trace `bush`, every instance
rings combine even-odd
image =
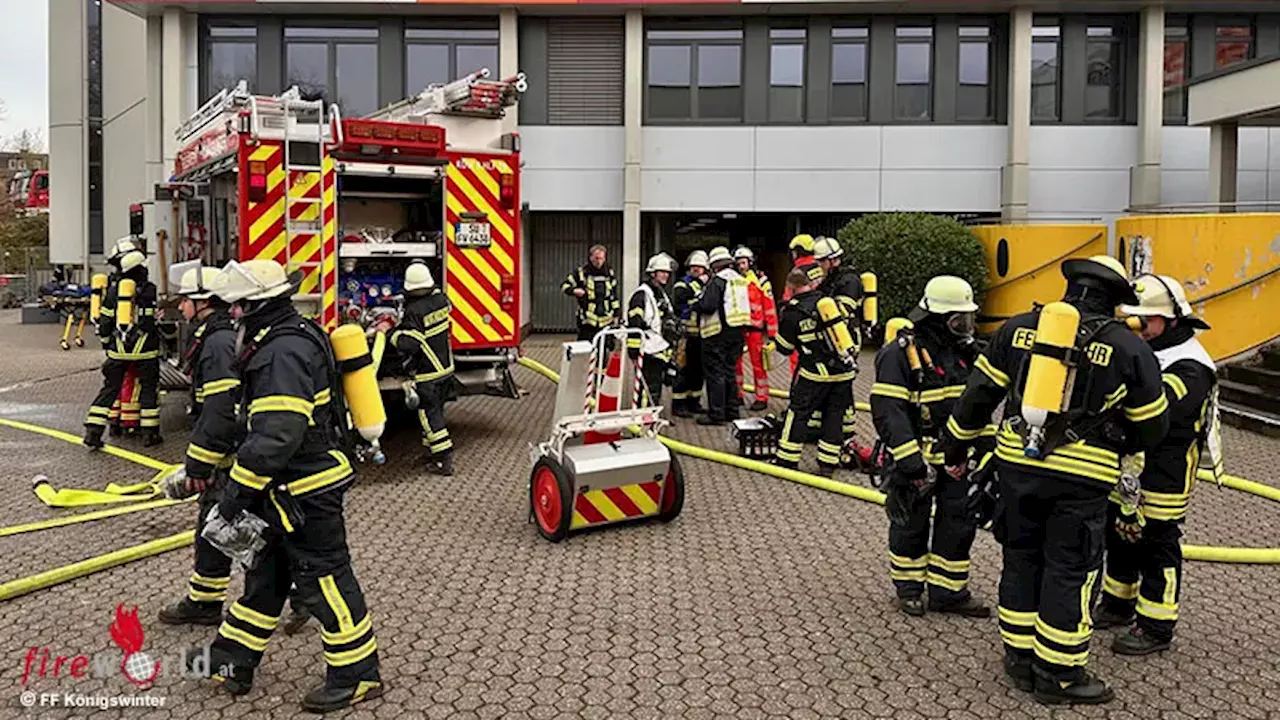
[[[917,304],[929,279],[938,275],[954,275],[967,280],[973,287],[976,296],[986,288],[988,279],[983,247],[977,237],[965,226],[953,218],[923,213],[880,213],[863,215],[839,230],[837,236],[845,251],[847,260],[859,272],[871,271],[877,275],[880,326],[891,317],[904,317]]]

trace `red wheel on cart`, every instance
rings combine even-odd
[[[573,498],[571,485],[566,472],[557,461],[549,457],[542,457],[535,464],[531,473],[530,498],[532,513],[539,532],[544,538],[553,542],[561,542],[568,534],[573,514]]]
[[[673,520],[681,513],[684,502],[684,478],[681,466],[676,455],[672,454],[667,477],[663,486],[658,519],[664,523]]]

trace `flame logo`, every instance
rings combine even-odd
[[[121,604],[116,607],[115,619],[109,629],[113,641],[124,653],[120,669],[128,681],[140,687],[146,687],[152,684],[160,673],[160,664],[140,651],[145,638],[145,633],[137,616],[138,610],[136,605],[126,612]]]

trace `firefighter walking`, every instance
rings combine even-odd
[[[1108,496],[1121,478],[1121,456],[1155,448],[1166,434],[1168,406],[1157,361],[1150,348],[1113,316],[1118,305],[1138,302],[1123,267],[1112,257],[1066,260],[1061,269],[1068,283],[1064,301],[1009,319],[991,340],[946,425],[944,442],[949,474],[963,475],[970,444],[978,439],[999,403],[1008,396],[1005,416],[997,435],[996,459],[1003,510],[993,521],[993,532],[1004,548],[999,597],[1000,629],[1005,648],[1005,672],[1013,684],[1046,704],[1101,704],[1115,698],[1111,688],[1085,671],[1092,628],[1090,608],[1103,561]],[[1048,404],[1067,411],[1042,410]],[[1069,360],[1075,373],[1064,371]]]
[[[779,321],[778,348],[783,354],[799,354],[798,372],[791,389],[790,405],[786,414],[775,461],[780,466],[795,469],[800,463],[810,417],[816,412],[822,412],[821,437],[818,442],[818,461],[820,475],[832,477],[839,465],[843,436],[841,422],[845,409],[853,404],[852,383],[855,376],[852,353],[853,349],[842,312],[832,303],[825,317],[820,303],[825,299],[804,270],[794,268],[787,278],[792,297],[783,308]]]
[[[673,413],[675,417],[690,418],[703,411],[702,403],[704,376],[702,357],[702,343],[699,331],[699,317],[695,306],[709,276],[707,252],[696,249],[686,259],[687,272],[676,283],[673,289],[673,307],[683,328],[684,335],[676,355],[678,373],[673,393]]]
[[[889,541],[890,577],[895,585],[900,609],[908,615],[920,616],[926,613],[925,592],[928,587],[928,610],[974,617],[989,617],[989,608],[969,594],[970,552],[978,527],[967,511],[969,485],[965,479],[947,476],[937,440],[957,398],[961,396],[978,354],[974,341],[974,314],[978,310],[970,284],[958,277],[939,276],[930,280],[918,305],[909,315],[914,327],[902,330],[876,354],[875,379],[871,392],[871,411],[877,433],[893,460],[886,472],[886,508],[890,520]],[[974,449],[979,457],[994,451],[994,426],[989,426],[984,442]]]
[[[628,335],[627,348],[630,359],[641,361],[641,371],[649,396],[647,404],[658,405],[662,404],[662,388],[675,369],[672,363],[675,344],[679,339],[681,331],[672,303],[666,292],[665,287],[675,269],[674,261],[664,254],[651,257],[645,269],[646,277],[632,294],[628,303],[628,327],[643,330],[643,338]]]
[[[216,677],[231,694],[248,693],[255,672],[289,595],[291,579],[297,586],[301,601],[320,622],[327,673],[325,682],[304,696],[302,709],[317,713],[335,710],[382,694],[376,642],[364,596],[353,570],[346,540],[343,500],[355,474],[346,455],[339,449],[346,422],[336,360],[323,329],[298,314],[290,300],[301,277],[288,277],[278,263],[264,259],[229,263],[215,280],[214,291],[232,306],[245,342],[239,358],[242,416],[248,424],[226,487],[203,535],[229,555],[251,553],[259,540],[265,540],[246,574],[244,595],[231,607],[211,647],[210,667],[232,666],[232,675]],[[266,520],[266,530],[260,530],[246,512]]]
[[[697,421],[700,425],[720,425],[739,416],[739,410],[734,401],[737,396],[735,368],[744,345],[744,330],[750,323],[749,283],[733,268],[733,259],[727,248],[718,245],[707,255],[713,275],[708,281],[696,304],[703,347],[703,359],[708,399],[708,414]]]
[[[450,342],[450,314],[452,307],[446,296],[436,285],[428,267],[419,260],[407,266],[404,277],[405,306],[401,322],[389,338],[399,352],[407,371],[414,379],[418,416],[422,429],[428,472],[450,477],[453,473],[453,442],[445,422],[444,407],[453,382],[454,364]]]
[[[1138,304],[1121,306],[1121,312],[1142,319],[1141,335],[1153,349],[1162,371],[1169,406],[1169,433],[1159,446],[1146,452],[1140,479],[1140,504],[1136,509],[1123,508],[1119,494],[1112,493],[1108,529],[1106,566],[1101,603],[1094,614],[1094,628],[1128,628],[1112,643],[1113,652],[1124,655],[1145,655],[1169,648],[1178,618],[1182,579],[1181,525],[1184,521],[1199,467],[1206,465],[1220,477],[1220,442],[1216,434],[1216,365],[1196,337],[1197,330],[1208,330],[1208,324],[1193,315],[1182,286],[1174,277],[1146,275],[1137,278]],[[1206,454],[1211,462],[1200,462]]]
[[[736,377],[738,388],[737,398],[744,401],[743,388],[745,379],[744,360],[749,357],[753,372],[754,400],[749,409],[755,411],[767,409],[770,387],[769,378],[770,362],[778,329],[777,310],[772,287],[768,277],[755,266],[755,255],[749,247],[741,246],[733,253],[738,272],[750,282],[752,320],[745,333],[746,343],[744,355],[740,356],[736,365]]]
[[[113,404],[117,401],[127,372],[132,368],[140,388],[140,424],[144,446],[155,446],[163,442],[159,432],[159,359],[160,339],[155,319],[157,298],[156,286],[148,278],[145,255],[139,250],[128,250],[119,259],[120,274],[118,281],[107,289],[100,311],[98,333],[106,348],[107,358],[102,366],[103,384],[87,413],[83,443],[91,449],[103,448],[103,434],[107,427]]]
[[[562,284],[561,289],[566,295],[576,298],[576,317],[579,341],[591,341],[600,330],[616,323],[620,318],[620,300],[616,275],[606,262],[606,249],[602,244],[590,247],[588,255],[588,262],[570,273]]]

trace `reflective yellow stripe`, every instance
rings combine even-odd
[[[1032,643],[1036,656],[1045,662],[1070,667],[1084,667],[1087,663],[1089,654],[1087,650],[1076,653],[1065,653],[1052,649],[1040,642],[1039,638],[1035,638]]]
[[[205,397],[223,392],[229,391],[240,386],[240,379],[230,378],[208,382],[203,385],[198,394],[202,394]]]
[[[1168,401],[1166,395],[1162,393],[1156,400],[1136,408],[1125,408],[1124,411],[1126,418],[1133,422],[1142,422],[1158,416],[1168,408]]]
[[[1173,390],[1176,400],[1181,400],[1187,396],[1188,390],[1183,380],[1176,375],[1169,373],[1163,373],[1162,378],[1165,385],[1168,385],[1171,390]]]
[[[925,568],[927,564],[927,557],[913,558],[909,558],[904,556],[900,556],[890,552],[888,555],[891,564],[906,569]]]
[[[331,401],[332,392],[330,388],[325,388],[315,395],[314,402],[313,400],[315,406],[319,406],[327,404]]]
[[[913,439],[889,450],[895,461],[900,461],[920,451],[920,447],[917,440]]]
[[[954,385],[945,387],[923,391],[920,394],[920,402],[927,403],[939,402],[939,401],[958,398],[964,393],[965,385]]]
[[[1151,601],[1139,594],[1136,609],[1138,614],[1152,619],[1172,622],[1177,620],[1179,616],[1177,603],[1160,603]]]
[[[1037,613],[1032,611],[1016,611],[1003,607],[998,607],[998,616],[1001,621],[1014,625],[1030,629],[1034,628],[1037,618]]]
[[[226,457],[226,453],[220,453],[200,447],[192,443],[187,447],[187,455],[197,461],[213,465],[217,465]]]
[[[932,572],[928,572],[925,579],[928,584],[943,588],[955,592],[959,592],[964,589],[967,584],[967,580],[957,580],[941,575]]]
[[[325,600],[335,615],[339,625],[339,632],[350,631],[355,627],[349,608],[341,594],[332,575],[325,575],[319,579],[319,584]]]
[[[946,426],[947,430],[956,438],[960,440],[974,440],[981,436],[986,428],[981,428],[977,430],[967,430],[961,427],[954,416],[950,416],[947,421]]]
[[[284,395],[273,395],[255,399],[249,404],[249,416],[262,412],[294,412],[311,419],[315,404],[310,400]]]
[[[1016,649],[1025,650],[1032,650],[1035,646],[1034,636],[1010,632],[1002,627],[1000,631],[1001,636],[1004,643]]]
[[[275,630],[279,622],[279,617],[271,617],[247,607],[237,601],[230,606],[230,614],[235,618],[259,628],[267,631],[271,631]]]
[[[231,579],[228,577],[215,578],[203,576],[197,573],[193,573],[190,578],[190,582],[199,584],[206,587],[217,589],[223,589],[228,587]]]
[[[375,652],[377,648],[375,637],[371,639],[356,649],[337,653],[325,652],[324,657],[327,664],[331,666],[344,666],[354,664],[363,660]]]
[[[1092,634],[1092,601],[1094,593],[1094,588],[1101,570],[1094,570],[1088,574],[1080,592],[1080,610],[1081,620],[1073,636],[1082,636],[1087,640]]]
[[[234,481],[258,491],[264,490],[271,481],[270,477],[261,476],[256,474],[240,465],[238,461],[231,467],[230,477]]]
[[[908,388],[901,386],[884,383],[874,383],[870,391],[871,396],[879,396],[907,401],[910,400],[911,394]]]
[[[220,627],[218,633],[220,636],[237,643],[253,651],[260,652],[265,652],[269,640],[256,637],[247,632],[232,626],[224,622]]]
[[[226,598],[227,590],[223,589],[212,591],[206,591],[189,588],[188,593],[188,598],[194,602],[204,602],[208,603],[217,602],[222,603]]]
[[[927,556],[928,564],[955,573],[969,573],[972,561],[966,560],[949,560],[941,556],[932,553]]]
[[[344,454],[338,451],[330,450],[329,454],[338,464],[332,468],[289,482],[286,487],[287,491],[296,498],[303,495],[347,478],[351,473],[351,464]]]
[[[1007,388],[1009,384],[1010,380],[1009,376],[992,365],[985,355],[980,355],[974,366],[982,372],[994,383],[1002,388]]]
[[[1053,642],[1067,646],[1072,646],[1080,644],[1090,639],[1092,631],[1080,632],[1068,632],[1060,630],[1049,625],[1041,618],[1037,617],[1035,624],[1035,629],[1038,634]]]
[[[1103,589],[1105,593],[1121,600],[1133,600],[1138,596],[1139,588],[1139,582],[1129,583],[1124,583],[1108,575],[1104,576],[1104,585]]]
[[[349,643],[358,639],[371,628],[371,615],[366,613],[365,617],[348,630],[344,630],[334,633],[330,633],[322,629],[322,640],[326,643],[333,645],[339,645]]]

